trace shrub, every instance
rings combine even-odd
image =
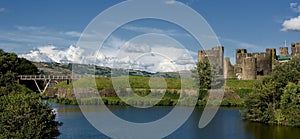
[[[62,123],[55,121],[55,115],[53,111],[49,105],[42,102],[38,95],[31,93],[18,93],[14,94],[9,94],[5,96],[0,97],[0,121],[1,119],[0,126],[0,138],[52,138],[56,137],[60,134],[58,128]]]

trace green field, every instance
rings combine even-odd
[[[235,91],[242,90],[253,90],[255,82],[257,82],[257,80],[226,80],[226,84],[225,88],[227,89],[231,89]],[[187,86],[187,88],[193,87],[195,83],[192,79],[169,78],[164,78],[165,81],[167,86],[167,89],[181,89],[181,83],[184,83],[183,86]],[[129,80],[130,86],[127,86],[133,88],[138,88],[149,89],[149,81],[150,77],[129,76]],[[100,77],[95,79],[98,89],[111,88],[113,88],[112,79],[111,77]],[[92,78],[85,78],[75,82],[73,83],[79,86],[86,87],[87,87],[91,86],[94,81],[94,79]],[[71,87],[73,85],[71,84],[67,85],[67,84],[66,80],[56,85],[56,87],[67,86]],[[114,82],[118,83],[118,80],[128,80],[127,77],[121,77],[116,79],[115,78]]]
[[[101,77],[95,79],[98,91],[107,88],[114,88],[115,86],[119,86],[118,81],[122,80],[129,81],[129,85],[121,85],[129,88],[133,88],[134,92],[139,95],[143,96],[147,95],[150,91],[149,81],[150,77],[129,76],[129,79],[126,77],[115,78],[113,79],[110,77]],[[243,105],[243,100],[246,95],[254,90],[254,84],[259,80],[226,80],[226,84],[225,86],[226,90],[231,90],[234,92],[229,94],[225,94],[225,98],[223,99],[222,106],[239,106]],[[181,82],[183,82],[183,85],[189,87],[193,87],[195,83],[192,79],[169,78],[164,78],[164,82],[166,83],[167,87],[167,91],[164,97],[161,102],[156,105],[166,105],[171,106],[176,104],[178,98],[177,91],[170,91],[173,90],[181,89]],[[61,82],[55,86],[58,87],[67,86],[71,88],[73,84],[79,87],[91,87],[96,86],[91,83],[95,83],[93,78],[85,78],[80,80],[76,81],[72,84],[67,85],[67,82]],[[127,105],[122,101],[117,97],[104,97],[103,100],[105,104],[110,105]],[[86,104],[99,103],[98,98],[85,98],[76,101],[82,104]],[[59,103],[68,104],[78,104],[74,102],[76,100],[60,99],[54,100]],[[197,105],[202,106],[206,104],[206,100],[199,99]],[[139,100],[131,100],[135,103],[140,103]],[[158,86],[163,83],[158,81]],[[117,85],[113,86],[113,80]]]
[[[72,85],[75,85],[79,87],[92,87],[96,85],[92,83],[96,83],[97,89],[100,90],[106,88],[113,88],[113,81],[115,86],[123,86],[128,88],[141,89],[150,89],[149,82],[151,77],[128,76],[130,77],[120,77],[116,78],[106,77],[100,77],[95,79],[93,78],[84,78],[74,82],[74,83],[68,85],[66,81],[64,81],[56,85],[55,87],[60,87],[65,86],[72,87]],[[155,80],[151,83],[155,86],[170,89],[181,89],[183,85],[184,87],[185,88],[191,88],[195,86],[194,80],[190,79],[170,78],[159,78],[160,81],[155,82]],[[120,85],[117,83],[123,83],[123,81],[129,81],[130,86],[122,85],[124,84]],[[163,86],[161,82],[162,81],[166,84],[164,85]]]

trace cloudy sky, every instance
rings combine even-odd
[[[72,61],[77,61],[83,58],[82,54],[84,50],[76,45],[81,34],[87,26],[98,14],[116,4],[122,2],[122,0],[94,0],[86,1],[82,0],[74,1],[69,0],[63,1],[58,0],[46,1],[36,1],[7,0],[5,1],[0,1],[0,48],[6,51],[13,52],[36,61],[53,61],[57,62]],[[292,42],[300,42],[300,0],[295,0],[291,1],[273,0],[251,0],[253,1],[239,0],[224,1],[222,0],[179,0],[203,16],[219,38],[221,45],[225,46],[225,55],[234,58],[234,53],[236,48],[246,48],[250,51],[265,51],[266,47],[278,48],[284,45],[285,39],[289,45]],[[129,23],[122,26],[109,36],[103,45],[99,52],[95,52],[90,58],[94,58],[97,64],[105,66],[122,65],[140,69],[144,69],[152,71],[170,71],[178,69],[187,69],[193,66],[192,58],[195,60],[198,49],[202,49],[192,36],[183,29],[173,24],[157,20],[146,19]],[[168,0],[164,3],[171,5],[174,1]],[[104,37],[99,34],[92,37]],[[149,38],[156,40],[148,42]],[[158,37],[164,38],[162,42]]]

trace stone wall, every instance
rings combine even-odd
[[[291,54],[292,58],[294,56],[300,55],[300,43],[292,43],[291,46],[291,50],[292,52]]]
[[[288,47],[282,47],[278,48],[280,49],[280,56],[287,57],[285,56],[289,56],[288,49]]]
[[[255,79],[266,75],[270,75],[275,67],[275,66],[287,61],[281,61],[277,59],[276,50],[275,48],[267,48],[265,52],[257,53],[248,53],[246,49],[236,49],[236,64],[232,65],[229,58],[225,58],[225,61],[219,58],[223,58],[224,54],[224,47],[215,47],[211,50],[203,50],[198,52],[198,60],[199,62],[207,60],[209,60],[218,66],[225,65],[223,66],[224,72],[224,77],[226,78],[230,78],[230,75],[234,74],[236,78],[237,77],[240,77],[245,80],[248,79]],[[292,53],[289,55],[287,47],[280,47],[280,56],[284,57],[288,57],[291,56],[291,58],[295,56],[300,55],[300,43],[292,43],[291,46]]]
[[[245,80],[252,80],[256,79],[257,73],[257,66],[256,68],[257,63],[257,59],[254,57],[247,57],[243,59],[242,68],[243,66],[242,71],[242,79]]]
[[[219,75],[223,75],[224,61],[224,47],[222,46],[216,46],[218,47],[214,47],[210,50],[202,50],[198,51],[198,62],[210,62],[211,65],[218,70],[219,74]]]
[[[231,75],[234,75],[234,66],[231,64],[230,59],[229,57],[226,57],[224,61],[224,75],[225,79],[232,78]]]

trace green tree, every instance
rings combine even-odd
[[[0,49],[0,74],[2,77],[0,80],[8,80],[8,78],[2,76],[6,76],[7,73],[10,77],[10,75],[13,75],[15,79],[19,75],[36,75],[38,74],[38,70],[36,66],[29,61],[23,58],[18,58],[18,56],[16,54],[12,53],[7,53]],[[27,82],[21,82],[21,84],[23,84],[27,86],[29,88],[33,90],[37,90],[36,89],[34,82],[30,82],[26,81]],[[16,80],[11,80],[11,81],[15,81]],[[0,84],[2,87],[4,86]]]
[[[16,54],[12,53],[7,53],[0,49],[0,73],[4,74],[9,71],[15,73],[19,75],[26,74],[32,75],[36,75],[38,74],[38,70],[36,66],[29,61],[23,58],[18,58],[18,56]]]
[[[34,93],[26,87],[17,83],[16,79],[17,75],[24,74],[36,74],[38,70],[31,62],[27,60],[22,58],[18,58],[15,54],[11,53],[6,53],[0,49],[0,138],[53,138],[59,135],[58,127],[62,124],[54,120],[56,115],[53,112],[51,107],[47,104],[42,102],[38,94]]]
[[[299,90],[297,84],[300,80],[300,57],[295,57],[290,61],[282,65],[276,67],[273,72],[272,75],[263,79],[256,84],[254,91],[247,96],[245,100],[245,109],[243,113],[245,119],[252,121],[265,123],[272,124],[286,125],[293,126],[300,126],[300,122],[295,119],[300,119],[299,104],[300,103],[299,98]]]
[[[200,89],[207,89],[211,87],[212,79],[213,81],[212,76],[212,68],[209,62],[199,62],[198,61],[197,66],[194,70],[191,71],[194,73],[193,76],[196,82],[197,86],[199,86]]]
[[[300,82],[298,82],[298,84],[293,83],[289,83],[283,90],[283,94],[281,97],[280,106],[282,118],[278,121],[278,123],[286,125],[295,126],[300,126]]]
[[[59,135],[58,127],[62,124],[55,120],[55,115],[51,108],[48,104],[42,102],[38,95],[34,93],[28,93],[20,92],[22,93],[10,94],[0,97],[0,121],[1,119],[0,126],[0,138],[53,138]]]
[[[200,100],[206,98],[204,97],[208,94],[208,90],[207,89],[211,88],[212,83],[213,79],[213,71],[212,67],[209,62],[198,62],[196,68],[192,70],[193,76],[194,79],[197,87],[199,87],[199,98]]]

